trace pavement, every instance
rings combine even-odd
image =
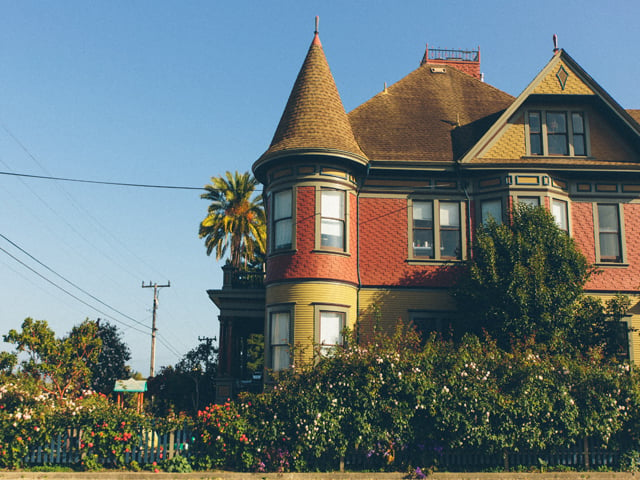
[[[0,471],[0,480],[60,480],[64,479],[79,480],[167,480],[171,479],[182,480],[357,480],[392,480],[411,479],[416,477],[406,473],[376,472],[289,473],[248,473],[215,471],[184,473],[164,473],[117,471],[91,472],[37,472],[15,471]],[[503,472],[495,473],[442,473],[438,472],[428,476],[427,480],[640,480],[640,473],[622,472],[556,472],[534,473]]]

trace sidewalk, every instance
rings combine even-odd
[[[347,472],[343,473],[252,473],[222,472],[162,473],[117,471],[111,472],[48,472],[0,471],[0,480],[60,480],[64,479],[81,480],[167,480],[171,479],[186,480],[337,480],[394,480],[409,479],[413,477],[405,473],[392,473],[388,472],[378,473]],[[525,473],[509,472],[507,473],[436,473],[428,477],[429,480],[640,480],[640,474],[625,472],[569,472]]]

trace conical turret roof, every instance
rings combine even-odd
[[[282,154],[294,153],[331,152],[339,156],[358,157],[360,162],[365,163],[366,157],[356,141],[326,58],[317,31],[297,78],[274,136],[269,148],[258,161],[255,166]]]

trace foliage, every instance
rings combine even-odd
[[[514,339],[535,338],[538,343],[555,345],[561,348],[579,348],[597,344],[610,337],[605,331],[613,327],[607,322],[613,317],[604,311],[615,305],[599,308],[584,297],[583,287],[594,271],[577,247],[573,239],[557,227],[548,209],[518,203],[511,212],[510,222],[499,224],[492,220],[478,227],[474,238],[473,257],[468,263],[468,272],[462,276],[454,292],[461,314],[461,331],[481,334],[485,330],[504,348],[508,348]],[[598,332],[596,336],[591,335],[593,329]],[[588,311],[592,315],[582,315]]]
[[[206,469],[215,468],[222,468],[239,469],[243,471],[250,470],[254,463],[253,456],[250,448],[246,448],[251,442],[250,426],[247,411],[251,405],[240,402],[228,402],[222,405],[213,404],[198,412],[194,427],[198,434],[195,438],[194,445],[190,448],[190,452],[195,458],[196,466]]]
[[[215,397],[215,380],[217,369],[217,359],[218,349],[215,338],[205,337],[199,337],[200,344],[185,354],[181,360],[174,366],[163,367],[157,376],[149,380],[148,386],[150,395],[154,395],[153,411],[158,415],[164,415],[174,412],[187,412],[194,415],[206,405],[213,402]]]
[[[131,409],[124,409],[109,401],[106,396],[98,394],[88,395],[83,404],[83,408],[79,411],[76,422],[78,426],[84,426],[83,436],[80,445],[80,449],[85,455],[83,466],[88,470],[94,469],[94,459],[99,466],[120,467],[125,466],[125,455],[134,451],[143,440],[141,430],[148,424],[144,416]]]
[[[211,177],[211,183],[204,186],[206,193],[201,194],[201,198],[210,201],[207,215],[200,224],[199,233],[199,238],[204,238],[207,255],[216,250],[216,259],[222,259],[229,248],[231,264],[237,268],[244,264],[245,267],[266,251],[266,235],[265,216],[261,194],[253,197],[257,181],[250,173],[226,172],[224,177]]]
[[[83,389],[88,388],[91,380],[91,366],[97,361],[101,346],[101,339],[97,336],[98,328],[95,322],[86,320],[79,325],[73,327],[70,333],[66,336],[58,339],[45,321],[28,318],[23,321],[21,331],[11,330],[4,337],[4,341],[15,345],[17,352],[24,352],[28,354],[28,358],[20,363],[23,373],[40,380],[39,385],[44,391],[53,395],[61,402],[66,396],[78,395]]]
[[[192,469],[188,459],[180,455],[175,455],[174,457],[168,458],[161,462],[161,466],[163,471],[173,473],[187,473],[192,472]]]
[[[98,320],[96,323],[98,327],[97,334],[101,341],[101,348],[96,362],[90,366],[92,374],[91,386],[93,390],[106,394],[110,394],[113,390],[116,380],[128,379],[131,375],[130,369],[126,364],[131,358],[131,353],[129,347],[125,344],[117,327],[109,323]]]

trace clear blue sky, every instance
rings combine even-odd
[[[480,46],[486,82],[517,96],[552,56],[552,34],[557,34],[561,46],[625,108],[640,108],[638,34],[640,3],[635,0],[618,1],[397,1],[177,1],[0,0],[0,171],[115,182],[200,187],[227,170],[246,171],[268,146],[313,35],[314,17],[320,15],[320,37],[347,112],[418,67],[426,42],[432,47],[470,49]],[[221,287],[221,263],[207,256],[196,230],[208,207],[196,190],[161,190],[58,182],[0,175],[0,233],[16,245],[0,237],[0,248],[104,313],[95,310],[60,291],[0,249],[0,334],[18,326],[26,316],[47,320],[60,336],[86,318],[108,317],[121,328],[133,354],[132,367],[146,375],[149,369],[150,334],[151,317],[152,289],[141,289],[141,282],[171,282],[171,288],[161,290],[158,314],[159,339],[156,366],[172,364],[197,343],[197,336],[218,336],[218,313],[205,290]],[[26,255],[24,251],[125,316],[117,313],[75,289]]]

